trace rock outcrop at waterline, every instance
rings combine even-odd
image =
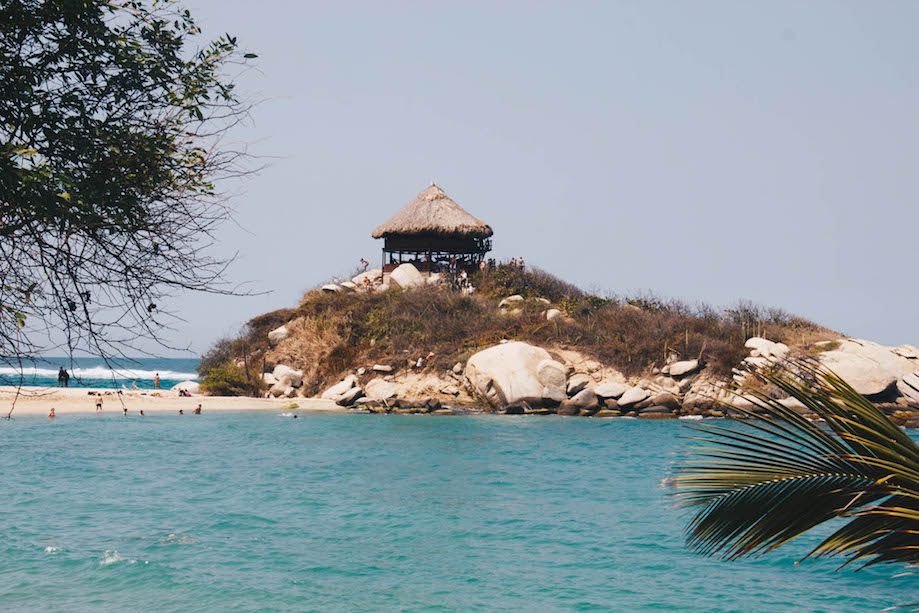
[[[650,419],[664,419],[681,415],[718,415],[725,410],[723,402],[735,403],[741,401],[727,390],[726,382],[710,375],[698,360],[671,361],[657,376],[627,379],[622,373],[570,351],[555,352],[523,342],[515,341],[496,344],[472,355],[465,365],[457,364],[448,373],[376,376],[361,387],[356,374],[351,374],[321,394],[345,406],[404,408],[414,407],[419,410],[432,405],[438,395],[448,402],[460,399],[473,403],[477,401],[497,412],[594,416],[608,417],[627,415]],[[887,408],[903,411],[902,420],[919,419],[919,351],[909,345],[891,348],[853,338],[818,344],[818,360],[837,372],[844,371],[857,392],[893,403]],[[755,336],[747,341],[750,354],[735,372],[735,379],[741,380],[757,369],[789,357],[789,347]],[[787,398],[790,408],[806,414],[806,407]]]

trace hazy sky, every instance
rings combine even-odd
[[[188,321],[175,336],[203,352],[216,337],[234,333],[250,316],[296,304],[303,291],[333,276],[350,272],[362,256],[377,263],[381,246],[369,233],[434,180],[467,210],[495,228],[495,257],[517,256],[588,289],[627,294],[643,290],[723,306],[742,298],[789,310],[847,334],[888,344],[919,343],[915,273],[919,216],[914,203],[919,181],[918,3],[723,2],[371,2],[187,1],[208,35],[230,32],[259,57],[257,70],[240,80],[241,91],[267,100],[255,110],[252,125],[234,136],[277,158],[235,200],[238,226],[227,226],[220,236],[226,249],[241,254],[230,275],[272,293],[251,299],[185,295],[172,304]]]

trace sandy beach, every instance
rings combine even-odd
[[[279,411],[284,407],[293,403],[299,406],[294,411],[346,411],[330,400],[303,398],[288,399],[208,396],[195,394],[190,397],[180,397],[177,392],[169,390],[145,390],[129,391],[123,390],[121,394],[109,388],[20,387],[17,399],[17,388],[13,386],[0,386],[0,413],[5,416],[15,399],[15,409],[12,415],[47,415],[53,406],[57,415],[94,412],[98,393],[102,393],[104,413],[120,413],[125,406],[131,415],[142,409],[147,414],[162,412],[177,413],[181,408],[188,415],[200,403],[203,412],[256,410]]]

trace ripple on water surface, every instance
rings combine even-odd
[[[683,516],[666,502],[661,484],[679,447],[680,424],[621,420],[472,416],[445,419],[425,416],[303,415],[296,421],[276,415],[240,413],[189,417],[149,415],[146,420],[64,415],[53,422],[26,416],[0,426],[0,450],[5,460],[5,533],[0,555],[0,611],[162,611],[287,610],[676,611],[869,611],[915,601],[911,578],[892,579],[896,568],[833,572],[838,564],[826,560],[794,565],[818,536],[759,560],[729,563],[699,558],[682,548]]]

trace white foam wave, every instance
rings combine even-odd
[[[704,416],[698,415],[685,415],[678,418],[681,420],[688,420],[695,421],[702,420]]]
[[[57,553],[61,551],[61,549],[57,547],[51,546],[46,546],[44,549],[45,552],[51,554]]]
[[[134,559],[125,559],[116,551],[106,550],[99,565],[103,567],[123,562],[123,563],[130,565],[138,564],[138,560]],[[144,561],[144,564],[148,564],[148,561]]]
[[[69,371],[72,377],[80,379],[110,379],[114,378],[120,380],[153,380],[156,374],[159,374],[160,378],[166,380],[197,380],[197,374],[188,372],[141,370],[124,369],[114,370],[103,367],[92,367],[88,368],[76,368]],[[23,376],[27,379],[41,377],[47,377],[56,378],[59,370],[50,368],[28,367],[23,370]],[[0,377],[19,377],[19,372],[16,368],[8,367],[0,367]]]

